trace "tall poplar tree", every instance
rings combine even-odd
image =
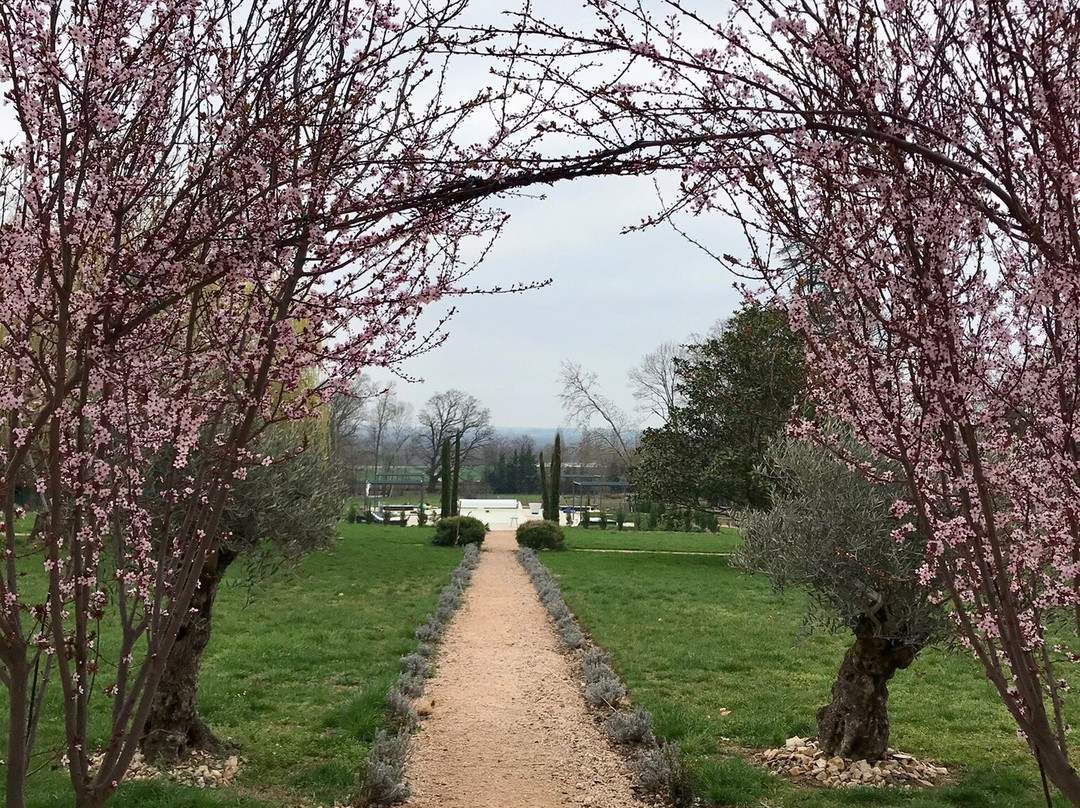
[[[558,522],[561,478],[561,435],[556,433],[551,464],[550,483],[550,501],[548,507],[549,514],[546,518]]]
[[[440,516],[452,516],[452,477],[450,457],[450,440],[448,437],[443,440],[441,452],[441,476],[440,481],[441,503]]]

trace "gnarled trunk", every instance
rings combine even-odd
[[[888,748],[889,730],[887,707],[888,692],[887,683],[897,670],[907,668],[918,653],[919,648],[870,635],[860,635],[846,653],[832,690],[832,702],[817,711],[818,737],[819,746],[828,754],[849,759],[875,761],[883,758]]]
[[[218,588],[228,566],[236,557],[235,553],[223,547],[205,566],[200,577],[199,586],[193,596],[188,616],[181,628],[172,648],[141,739],[141,748],[147,759],[169,763],[179,761],[194,750],[219,751],[222,745],[198,715],[198,687],[203,655],[211,636],[211,615]]]

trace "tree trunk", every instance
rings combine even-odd
[[[144,755],[150,760],[172,763],[182,759],[194,750],[220,751],[222,745],[198,715],[198,686],[203,655],[211,636],[211,615],[218,588],[227,568],[236,557],[236,552],[223,548],[205,566],[192,599],[189,614],[181,628],[169,655],[166,667],[155,696],[140,744]]]
[[[27,751],[28,675],[27,667],[24,660],[16,657],[8,668],[9,682],[8,690],[9,708],[8,745],[6,767],[6,808],[25,808],[26,803],[25,784],[28,766]]]
[[[857,760],[877,761],[884,757],[888,748],[889,728],[887,709],[887,683],[899,669],[908,668],[920,649],[870,635],[861,635],[847,651],[832,690],[832,702],[817,711],[818,743],[828,755]]]

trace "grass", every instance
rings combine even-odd
[[[573,527],[564,527],[567,545],[571,549],[608,549],[721,553],[730,553],[740,541],[737,530],[730,528],[721,528],[714,534],[627,530],[619,531],[613,524],[603,531],[595,525],[589,528]]]
[[[166,783],[124,783],[111,805],[121,808],[258,808],[304,804],[330,804],[347,798],[377,728],[381,725],[386,692],[398,673],[398,658],[416,648],[412,632],[434,606],[438,593],[462,555],[460,548],[438,548],[427,545],[434,530],[366,525],[341,525],[341,539],[332,551],[311,555],[297,573],[277,578],[258,590],[249,606],[247,589],[224,586],[215,605],[214,634],[203,665],[200,710],[219,736],[239,744],[245,763],[234,785],[211,792]],[[73,802],[65,772],[45,769],[29,781],[30,808],[68,808]],[[58,718],[44,724],[39,750],[58,745],[63,732]]]
[[[791,735],[815,735],[814,711],[826,701],[848,639],[819,632],[807,633],[802,622],[803,602],[800,596],[777,597],[766,578],[746,576],[728,567],[727,558],[689,555],[570,553],[544,553],[543,557],[561,584],[566,601],[596,642],[609,651],[634,700],[652,712],[656,729],[664,737],[681,743],[695,792],[712,805],[784,808],[838,808],[842,806],[908,806],[915,808],[1036,808],[1045,805],[1035,764],[1016,735],[1015,726],[974,660],[961,653],[926,650],[909,670],[900,672],[890,685],[891,745],[922,758],[933,758],[960,772],[953,784],[918,792],[798,788],[744,761],[744,752],[779,745]],[[664,535],[643,534],[651,542]]]

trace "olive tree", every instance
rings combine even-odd
[[[340,473],[333,456],[332,437],[319,423],[280,425],[266,431],[257,447],[258,453],[274,462],[252,465],[234,485],[230,501],[222,516],[223,541],[204,565],[187,616],[172,647],[144,729],[141,747],[151,759],[177,760],[193,749],[216,751],[221,744],[198,714],[198,687],[203,656],[211,638],[213,605],[223,577],[236,559],[244,559],[241,581],[253,585],[278,571],[295,565],[307,554],[333,543],[344,502]]]
[[[897,671],[909,667],[924,646],[944,636],[943,612],[919,583],[916,573],[925,561],[925,548],[916,540],[898,542],[891,537],[898,523],[890,514],[891,505],[901,496],[901,487],[884,471],[880,482],[871,482],[842,462],[826,448],[789,438],[776,442],[767,453],[763,471],[771,486],[773,508],[768,511],[746,511],[739,522],[745,543],[736,555],[736,564],[750,570],[765,572],[780,591],[799,586],[808,592],[808,620],[834,631],[850,630],[856,638],[845,655],[832,690],[832,701],[817,712],[819,742],[827,753],[853,759],[877,760],[884,756],[888,746],[887,684]],[[848,439],[838,438],[845,452],[858,455],[860,448]]]

